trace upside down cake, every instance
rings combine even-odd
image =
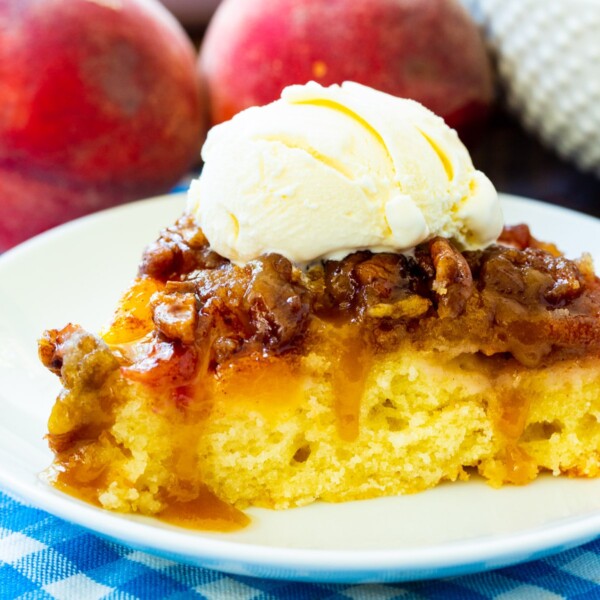
[[[552,245],[537,241],[526,226],[505,227],[497,241],[473,248],[464,229],[447,236],[431,219],[410,250],[393,251],[379,243],[338,254],[321,252],[319,260],[299,261],[281,251],[265,251],[253,258],[227,257],[215,250],[191,209],[144,251],[136,280],[124,295],[112,321],[100,337],[73,325],[46,332],[38,344],[43,364],[60,376],[64,387],[51,413],[47,438],[55,457],[52,472],[54,484],[109,509],[159,515],[196,508],[210,522],[210,507],[227,521],[243,523],[235,509],[252,505],[282,509],[321,500],[339,501],[421,491],[444,481],[464,480],[476,472],[493,485],[529,483],[541,472],[593,477],[600,472],[600,284],[589,257],[569,261]],[[428,153],[442,164],[448,152],[427,134]],[[449,181],[456,174],[457,166],[440,165]],[[234,220],[241,238],[245,220],[239,212]],[[314,150],[310,155],[322,165],[323,154]]]

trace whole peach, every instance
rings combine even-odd
[[[324,85],[352,80],[398,96],[413,98],[442,116],[452,126],[460,128],[482,118],[491,102],[493,94],[492,74],[485,48],[476,26],[458,0],[224,0],[210,24],[201,51],[199,67],[208,87],[212,123],[224,121],[240,110],[253,105],[261,105],[276,100],[284,86],[314,80]]]
[[[177,181],[197,156],[205,127],[193,46],[178,22],[155,0],[4,0],[0,2],[0,251],[34,234],[62,222],[105,207],[165,191]]]

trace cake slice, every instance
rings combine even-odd
[[[239,509],[252,505],[281,509],[321,500],[340,501],[422,491],[445,481],[464,480],[477,473],[493,485],[529,483],[541,472],[596,477],[600,466],[600,284],[589,257],[568,261],[553,245],[537,242],[525,225],[501,229],[490,183],[474,170],[463,147],[427,110],[421,122],[412,105],[394,117],[397,127],[409,131],[401,116],[425,139],[418,167],[411,165],[413,182],[401,169],[411,158],[386,142],[353,99],[343,111],[338,104],[357,90],[323,91],[312,106],[351,120],[390,152],[382,167],[366,165],[378,178],[374,184],[357,173],[370,158],[345,163],[325,157],[324,148],[287,129],[282,146],[241,119],[241,145],[250,152],[249,140],[265,148],[259,173],[233,162],[246,179],[235,188],[253,206],[251,215],[215,198],[221,179],[234,176],[208,160],[187,212],[144,251],[136,280],[124,295],[109,326],[99,337],[74,325],[44,333],[39,345],[42,362],[60,377],[64,387],[50,415],[47,438],[55,457],[49,476],[56,486],[112,510],[156,515],[177,522],[193,519],[201,527],[233,528],[246,523]],[[303,246],[295,239],[286,245],[286,225],[304,235],[288,209],[300,203],[322,232],[337,226],[309,195],[315,191],[334,202],[329,185],[303,187],[298,201],[290,185],[273,187],[283,167],[257,192],[250,179],[267,177],[273,157],[290,152],[296,161],[299,146],[303,151],[290,176],[299,180],[311,165],[339,180],[369,223],[345,214],[344,230]],[[356,140],[353,132],[338,145],[348,150]],[[305,109],[307,95],[296,91],[295,102]],[[278,201],[288,215],[279,222]],[[391,189],[402,182],[403,199]],[[233,130],[221,130],[226,143]],[[212,227],[224,215],[230,222]],[[351,250],[347,240],[361,238]]]
[[[414,257],[363,252],[300,272],[286,259],[272,254],[239,268],[210,252],[199,230],[184,218],[146,250],[138,279],[124,296],[114,320],[101,339],[74,326],[46,332],[39,345],[43,362],[61,376],[64,388],[50,416],[48,440],[55,455],[55,480],[110,509],[158,514],[173,502],[193,500],[205,487],[230,505],[287,508],[320,499],[337,501],[419,491],[445,480],[465,479],[476,470],[493,484],[530,482],[541,471],[596,477],[600,464],[600,286],[587,257],[576,263],[543,249],[521,229],[506,230],[500,243],[482,251],[460,253],[440,238],[417,248]]]

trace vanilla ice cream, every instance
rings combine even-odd
[[[262,107],[250,108],[211,130],[201,153],[205,163],[201,177],[190,188],[189,209],[206,235],[212,249],[239,265],[273,251],[300,265],[321,259],[339,259],[356,250],[406,252],[435,235],[453,239],[461,249],[478,249],[496,240],[502,229],[503,220],[497,193],[488,178],[474,168],[468,151],[442,119],[414,101],[398,98],[352,82],[325,88],[315,83],[285,88],[280,100]]]

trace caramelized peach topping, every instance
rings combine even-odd
[[[385,253],[356,252],[340,261],[327,261],[302,272],[281,255],[269,254],[240,267],[211,252],[203,235],[185,216],[146,249],[140,268],[138,288],[153,291],[147,318],[153,322],[135,324],[134,330],[146,335],[133,358],[124,353],[124,374],[133,379],[150,383],[166,380],[172,386],[181,386],[194,379],[200,361],[212,370],[236,357],[254,353],[306,353],[312,343],[318,343],[318,323],[351,324],[361,339],[374,353],[394,350],[408,342],[420,348],[495,355],[506,354],[531,367],[581,353],[600,350],[600,324],[598,316],[600,285],[587,259],[577,262],[567,260],[553,248],[535,240],[525,225],[505,229],[499,243],[481,251],[459,252],[447,239],[437,238],[416,248],[413,256]],[[54,371],[60,368],[60,342],[64,333],[48,332],[39,349],[45,364]],[[118,342],[123,324],[117,318],[105,338],[109,344]]]
[[[505,229],[499,243],[482,251],[460,252],[447,239],[437,238],[418,247],[413,256],[384,253],[356,252],[340,261],[327,261],[302,272],[280,255],[268,255],[238,267],[208,250],[207,242],[185,217],[146,250],[139,275],[168,281],[166,290],[153,299],[156,334],[179,344],[211,345],[214,364],[226,361],[239,352],[305,352],[311,322],[318,320],[358,323],[375,351],[391,350],[407,340],[423,347],[442,349],[459,342],[466,351],[480,351],[487,355],[507,352],[528,365],[541,363],[589,346],[600,347],[600,329],[595,308],[600,288],[598,281],[584,264],[564,259],[555,248],[535,240],[525,225]],[[577,317],[566,321],[565,314]]]

